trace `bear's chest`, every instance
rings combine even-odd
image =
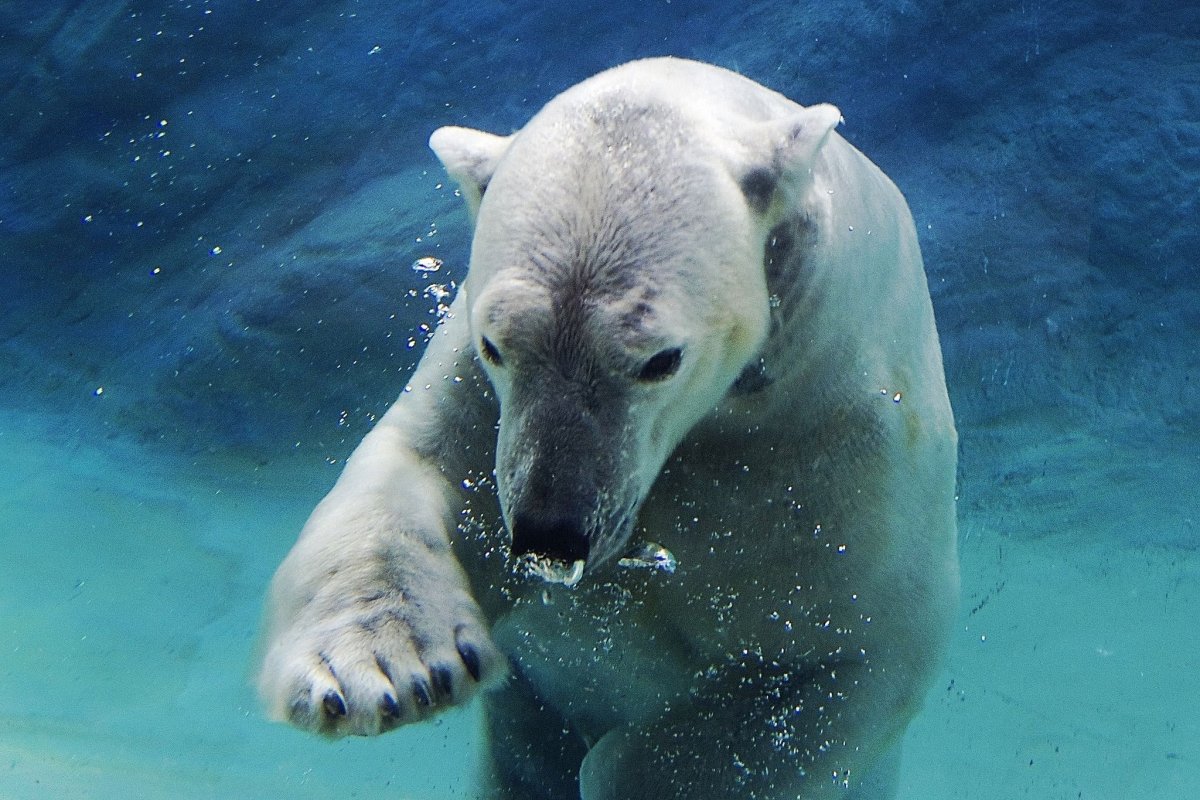
[[[521,596],[493,628],[493,637],[523,678],[531,684],[537,693],[586,735],[598,735],[616,725],[657,716],[669,704],[687,695],[697,658],[689,635],[672,613],[661,613],[662,594],[646,584],[662,576],[638,576],[631,580],[598,581],[570,589],[559,586],[534,587]]]
[[[846,535],[851,527],[839,510],[810,501],[812,487],[782,479],[767,483],[780,489],[751,489],[750,477],[763,478],[764,469],[706,471],[677,462],[662,479],[639,517],[640,534],[666,544],[679,561],[674,574],[647,568],[604,567],[571,589],[513,577],[508,567],[494,559],[480,581],[495,625],[492,636],[533,690],[587,736],[599,735],[613,727],[658,717],[668,708],[688,703],[707,681],[747,659],[781,663],[797,669],[863,652],[869,647],[880,598],[871,565],[874,554]]]
[[[531,585],[497,621],[492,635],[518,672],[545,702],[555,708],[586,737],[597,737],[615,726],[646,721],[684,703],[716,673],[736,665],[742,658],[768,656],[799,665],[811,655],[814,662],[837,649],[851,645],[846,628],[825,602],[813,605],[807,588],[765,577],[761,581],[738,569],[717,575],[694,562],[673,574],[642,570],[610,570],[611,579],[586,580],[576,587]]]

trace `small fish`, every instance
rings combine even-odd
[[[625,556],[618,560],[618,565],[627,568],[649,568],[670,573],[674,573],[678,565],[675,556],[666,548],[656,543],[647,542],[637,547]]]

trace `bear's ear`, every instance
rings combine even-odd
[[[509,147],[512,137],[504,137],[473,129],[451,126],[436,129],[429,139],[429,145],[443,165],[449,176],[459,184],[473,219],[476,213],[483,195],[500,160]]]
[[[770,151],[762,164],[747,171],[741,181],[742,189],[752,207],[761,212],[767,210],[779,189],[795,195],[807,187],[817,155],[830,133],[842,120],[840,111],[831,104],[818,104],[801,109],[798,113],[765,124],[761,133]]]
[[[784,134],[776,153],[777,163],[784,173],[808,173],[818,151],[827,139],[829,134],[842,121],[841,110],[830,104],[817,104],[804,109],[794,116],[784,121],[782,126]]]

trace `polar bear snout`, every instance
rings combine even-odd
[[[502,514],[510,536],[510,552],[519,567],[548,581],[573,585],[587,568],[605,561],[608,540],[627,529],[625,518],[618,512],[627,493],[622,487],[619,444],[625,440],[624,422],[628,406],[618,402],[601,403],[592,398],[583,398],[558,376],[541,373],[515,381],[507,402],[502,403],[496,453],[496,476]],[[536,387],[555,386],[551,398],[531,397]]]
[[[511,530],[513,556],[518,557],[530,555],[540,558],[560,561],[571,565],[578,561],[587,561],[590,548],[590,540],[582,517],[530,510],[518,512],[513,519]]]

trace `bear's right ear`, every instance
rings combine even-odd
[[[833,130],[842,120],[840,111],[831,104],[818,104],[801,109],[798,113],[763,124],[757,133],[760,148],[764,140],[769,152],[764,164],[752,169],[744,175],[741,182],[743,191],[751,205],[761,212],[767,209],[779,191],[796,195],[806,189],[811,179],[811,170],[819,152]]]
[[[447,126],[435,130],[429,139],[429,145],[443,165],[449,176],[459,184],[472,218],[476,215],[484,192],[500,160],[509,147],[512,137],[504,137],[469,128]]]

